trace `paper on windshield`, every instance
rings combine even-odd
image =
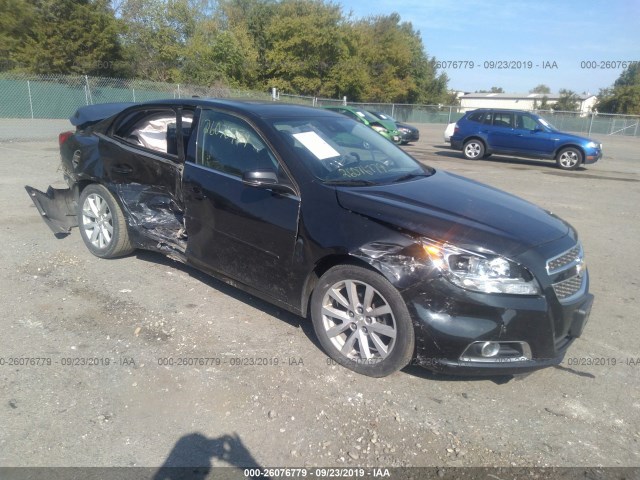
[[[293,134],[293,137],[297,140],[315,156],[320,160],[332,157],[340,156],[340,153],[338,152],[315,132],[311,131],[307,132]]]

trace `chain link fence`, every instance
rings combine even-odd
[[[594,113],[587,114],[579,112],[542,110],[533,110],[533,112],[543,117],[560,130],[588,135],[610,135],[640,137],[640,116]],[[384,103],[364,103],[350,102],[338,99],[326,99],[288,95],[289,101],[293,98],[302,99],[312,99],[308,102],[314,106],[338,105],[342,104],[365,110],[384,113],[401,122],[421,124],[441,124],[445,125],[457,121],[468,109],[458,106]],[[281,100],[284,95],[280,95]]]
[[[141,102],[172,98],[189,98],[193,96],[225,98],[235,98],[267,101],[272,98],[268,93],[233,89],[223,86],[204,87],[200,86],[154,82],[142,80],[122,79],[82,76],[37,76],[14,74],[0,74],[0,141],[41,139],[54,138],[62,131],[72,128],[68,120],[79,107],[92,104],[122,102]]]
[[[0,141],[44,139],[55,138],[59,132],[71,128],[68,120],[79,107],[92,104],[116,102],[140,102],[171,98],[189,98],[193,96],[274,101],[319,107],[333,105],[349,105],[372,111],[380,111],[404,122],[418,124],[446,124],[457,121],[466,110],[457,106],[382,103],[355,103],[342,99],[333,99],[277,93],[274,99],[273,93],[234,89],[223,86],[208,87],[137,80],[81,76],[38,76],[2,73],[0,77]],[[586,114],[574,112],[536,111],[560,130],[590,135],[619,135],[640,137],[640,116],[601,114]]]

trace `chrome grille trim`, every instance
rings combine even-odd
[[[577,275],[575,276],[560,282],[553,284],[553,288],[556,294],[557,298],[561,301],[569,299],[572,297],[582,293],[585,282],[585,277],[582,275]]]
[[[551,275],[570,268],[582,262],[583,256],[583,252],[581,244],[578,243],[577,245],[566,251],[546,261],[546,269],[548,274]]]

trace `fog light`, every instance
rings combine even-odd
[[[496,342],[486,342],[482,344],[480,352],[483,357],[493,357],[497,355],[499,353],[500,349],[500,344]]]

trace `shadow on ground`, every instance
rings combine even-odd
[[[183,436],[179,439],[167,457],[164,463],[153,476],[153,480],[203,480],[209,477],[215,460],[220,461],[231,467],[254,469],[260,469],[261,467],[243,443],[238,434],[226,435],[215,438],[209,438],[199,433],[194,433]]]

